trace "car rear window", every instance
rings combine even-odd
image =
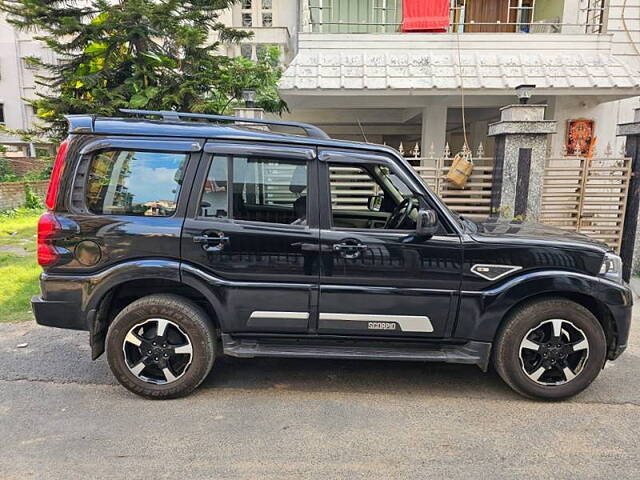
[[[90,212],[98,214],[156,216],[172,216],[176,209],[176,205],[181,186],[187,155],[181,153],[147,152],[124,150],[111,150],[98,153],[92,160],[89,170],[86,192],[86,203]]]

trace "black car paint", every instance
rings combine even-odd
[[[162,279],[192,288],[203,296],[217,317],[221,332],[233,334],[391,340],[449,343],[454,344],[472,340],[491,342],[507,312],[523,301],[542,295],[558,295],[581,300],[613,322],[608,357],[613,358],[626,346],[632,305],[630,289],[596,277],[607,248],[582,236],[526,224],[489,222],[472,229],[464,228],[402,158],[390,148],[365,144],[282,135],[235,127],[132,119],[87,119],[83,117],[71,122],[72,133],[55,214],[64,224],[69,235],[55,244],[64,254],[61,263],[46,268],[41,278],[42,295],[32,302],[37,321],[43,325],[90,330],[99,355],[108,318],[100,320],[101,303],[117,287],[134,281]],[[236,148],[309,149],[317,155],[299,157],[309,162],[310,212],[314,212],[307,227],[279,226],[252,222],[199,220],[195,213],[197,190],[217,141]],[[348,231],[331,228],[324,162],[339,155],[356,156],[370,155],[396,166],[419,194],[436,210],[445,227],[445,234],[419,240],[410,232],[376,231]],[[172,217],[95,216],[83,208],[83,169],[93,152],[111,145],[150,149],[157,140],[191,153],[176,212]],[[318,311],[343,311],[346,304],[351,312],[374,314],[406,306],[406,315],[430,314],[434,332],[420,333],[357,330],[347,324],[322,325]],[[257,309],[309,311],[309,318],[305,322],[280,319],[253,325],[246,314]],[[470,267],[478,262],[522,266],[519,271],[493,282],[471,274]],[[227,251],[208,255],[192,238],[205,232],[221,232],[232,238]],[[77,244],[85,239],[100,246],[102,256],[96,265],[84,265],[73,256]],[[362,255],[351,259],[338,256],[331,246],[346,240],[367,245]]]

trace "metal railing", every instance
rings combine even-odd
[[[496,18],[489,21],[481,21],[471,18],[473,14],[468,5],[468,0],[450,0],[448,32],[472,32],[551,33],[559,33],[566,30],[575,33],[579,32],[597,34],[602,32],[605,15],[605,0],[589,0],[587,7],[583,9],[583,23],[565,23],[559,18],[536,18],[535,0],[509,0],[506,10],[496,12]],[[318,33],[387,33],[400,31],[402,20],[402,0],[307,0],[303,12],[302,27],[303,31]]]
[[[569,156],[566,152],[546,158],[539,221],[572,232],[584,233],[606,243],[616,251],[620,249],[631,171],[631,159],[614,152],[608,144],[606,150],[600,154],[595,149],[593,158],[584,157],[579,151]],[[436,154],[433,149],[422,156],[418,145],[406,148],[401,143],[398,150],[413,166],[418,173],[451,209],[474,220],[480,220],[494,213],[499,213],[508,217],[512,212],[494,212],[491,203],[495,158],[486,156],[481,143],[474,153],[474,165],[472,173],[463,189],[456,188],[446,178],[452,162],[451,151],[447,143],[443,154]],[[375,183],[359,169],[340,167],[331,169],[332,207],[337,210],[367,210],[369,196],[380,193]]]

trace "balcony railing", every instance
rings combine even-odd
[[[587,0],[586,5],[579,14],[580,23],[567,23],[562,21],[561,16],[553,16],[548,9],[536,9],[536,0],[509,0],[498,5],[498,0],[461,0],[450,0],[448,32],[466,32],[558,33],[562,32],[581,33],[602,33],[605,14],[605,0]],[[387,33],[400,31],[402,20],[402,0],[306,0],[302,21],[303,31],[318,33]]]

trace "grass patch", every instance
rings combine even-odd
[[[32,319],[30,304],[30,297],[39,292],[39,276],[42,268],[37,264],[36,251],[36,235],[37,221],[42,212],[38,210],[19,209],[8,212],[0,213],[0,322],[10,322],[23,321]]]

